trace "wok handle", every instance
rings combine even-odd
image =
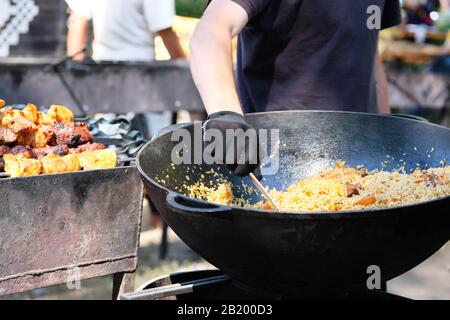
[[[198,214],[211,213],[215,214],[219,214],[224,217],[231,217],[232,208],[228,206],[223,206],[189,198],[175,193],[169,192],[166,198],[168,205],[171,210],[181,214],[185,213]]]

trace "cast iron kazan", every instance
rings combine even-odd
[[[380,268],[383,280],[389,280],[415,267],[433,254],[450,239],[450,197],[424,203],[387,209],[352,212],[302,214],[282,212],[271,212],[223,206],[192,199],[176,191],[185,183],[191,184],[212,167],[204,165],[179,165],[169,174],[168,167],[171,162],[171,150],[178,142],[171,142],[171,133],[166,133],[147,144],[139,154],[137,164],[145,184],[161,214],[173,230],[197,253],[241,283],[261,289],[288,294],[319,292],[353,286],[365,287],[369,276],[368,268],[375,265]],[[425,168],[442,166],[450,157],[450,129],[414,120],[386,116],[341,112],[290,111],[249,115],[247,119],[259,128],[280,129],[280,170],[275,176],[266,176],[262,182],[269,187],[283,188],[326,167],[333,166],[337,160],[344,160],[351,166],[365,165],[370,170],[384,168],[389,171],[403,165],[408,172],[417,167]],[[223,167],[215,167],[237,186],[236,193],[245,179],[235,178]],[[185,128],[193,133],[194,124]]]

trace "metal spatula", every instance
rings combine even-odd
[[[276,211],[280,211],[280,210],[270,195],[267,190],[260,182],[253,173],[250,173],[249,176],[250,179],[257,189],[261,192],[263,196],[266,200]]]

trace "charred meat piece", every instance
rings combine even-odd
[[[364,167],[363,167],[359,169],[358,168],[357,172],[360,176],[361,174],[361,177],[365,177],[369,175],[368,169]]]
[[[53,130],[56,136],[56,144],[58,145],[67,144],[70,148],[74,148],[78,146],[92,141],[92,136],[90,132],[87,124],[83,123],[53,123]]]
[[[40,126],[39,126],[34,138],[33,145],[32,143],[33,148],[43,148],[47,146],[55,146],[56,144],[56,136],[51,125],[42,125]]]
[[[22,145],[32,145],[35,138],[35,135],[38,129],[35,124],[26,118],[21,116],[9,120],[8,128],[17,135],[17,142]]]
[[[70,153],[73,154],[79,154],[85,152],[90,152],[100,150],[102,150],[106,148],[106,146],[102,144],[96,143],[89,143],[78,146],[77,148],[70,149]]]
[[[347,197],[350,198],[357,195],[361,195],[358,188],[362,187],[358,184],[346,183],[347,193]]]
[[[8,146],[2,145],[0,147],[0,157],[1,157],[5,154],[11,153],[10,152],[10,148]]]
[[[36,154],[38,159],[41,159],[46,156],[53,153],[56,147],[45,147],[43,148],[35,148],[34,151]]]
[[[83,144],[87,143],[92,141],[92,135],[89,130],[88,125],[84,123],[75,123],[74,129],[75,135],[80,137],[79,141]]]
[[[0,143],[9,144],[14,142],[17,140],[17,136],[11,129],[4,127],[0,126]]]
[[[65,156],[65,155],[69,154],[70,150],[67,145],[61,145],[57,146],[52,146],[41,148],[37,148],[33,150],[36,154],[38,159],[41,159],[46,156],[49,155]]]
[[[10,153],[10,148],[6,146],[2,145],[0,145],[0,172],[3,172],[4,168],[4,164],[5,164],[3,159],[3,155]]]
[[[19,110],[11,108],[12,107],[7,108],[3,108],[0,112],[1,124],[4,126],[8,126],[11,120],[12,120],[19,117],[23,117],[36,124],[38,124],[39,116],[40,113],[35,105],[31,104],[27,104],[25,108],[23,110]]]
[[[3,155],[10,153],[10,148],[6,146],[2,145],[0,145],[0,172],[3,172],[4,170],[4,165],[5,163],[3,159]]]
[[[94,143],[88,143],[79,146],[75,148],[69,148],[69,146],[65,144],[51,147],[39,148],[34,149],[34,150],[39,160],[40,159],[48,155],[52,155],[63,156],[70,154],[80,154],[86,152],[90,152],[100,150],[107,148],[102,144]]]
[[[426,180],[431,186],[436,187],[440,180],[438,176],[432,173],[427,173],[422,176],[422,178]]]
[[[43,125],[42,126],[38,126],[32,121],[37,119],[37,115],[32,112],[37,112],[36,107],[27,106],[21,113],[9,113],[7,119],[3,118],[3,126],[2,131],[9,130],[9,135],[11,137],[9,144],[14,136],[11,136],[11,131],[16,137],[13,142],[17,141],[18,144],[25,145],[29,145],[33,147],[44,147],[49,144],[50,144],[56,140],[52,127]],[[4,139],[0,139],[1,142]]]
[[[16,134],[25,131],[32,129],[36,130],[37,129],[34,123],[22,116],[18,116],[10,120],[7,126],[8,127]]]
[[[31,147],[19,146],[15,146],[10,150],[10,154],[14,155],[18,155],[22,154],[23,155],[27,158],[30,159],[37,159],[37,156],[35,152]]]
[[[64,156],[69,154],[70,150],[68,146],[66,145],[59,145],[58,147],[57,145],[53,151],[53,154],[59,156]]]

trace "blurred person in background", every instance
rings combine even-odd
[[[172,28],[172,24],[175,13],[175,7],[174,0],[66,0],[70,10],[67,40],[67,56],[72,56],[84,48],[88,41],[89,23],[92,19],[94,37],[92,45],[93,53],[92,58],[96,61],[151,61],[155,60],[154,43],[155,35],[160,36],[172,59],[186,58],[177,36]],[[75,56],[75,60],[82,61],[85,57],[84,52]]]
[[[440,11],[445,13],[449,11],[450,7],[450,0],[439,0],[440,4]]]
[[[417,25],[423,24],[431,26],[435,23],[430,14],[435,11],[439,9],[440,4],[440,0],[406,0],[403,4],[403,9],[405,10],[407,22],[409,24],[419,24]]]
[[[149,62],[155,60],[154,37],[160,36],[172,59],[182,59],[186,58],[178,38],[172,27],[173,19],[175,15],[175,4],[173,0],[66,0],[70,10],[67,39],[67,56],[73,56],[76,61],[82,62],[87,58],[85,53],[79,53],[88,44],[90,25],[91,20],[93,28],[92,59],[98,62],[104,61],[125,62]],[[169,112],[162,114],[148,114],[136,116],[133,120],[134,124],[144,135],[148,139],[161,128],[171,124],[173,114]]]
[[[70,10],[67,39],[67,56],[73,56],[74,60],[82,62],[87,58],[85,53],[80,53],[88,44],[90,25],[91,20],[93,28],[92,57],[96,62],[106,61],[135,62],[149,62],[155,60],[154,37],[160,36],[172,59],[179,59],[186,58],[177,36],[172,27],[173,19],[175,15],[175,5],[174,0],[66,0]],[[171,124],[172,120],[172,112],[161,114],[151,113],[134,117],[133,124],[148,139],[160,129]],[[160,220],[156,214],[152,216],[150,223],[153,227],[160,226]],[[150,202],[152,213],[157,214],[157,209]],[[126,108],[122,112],[127,113]]]

